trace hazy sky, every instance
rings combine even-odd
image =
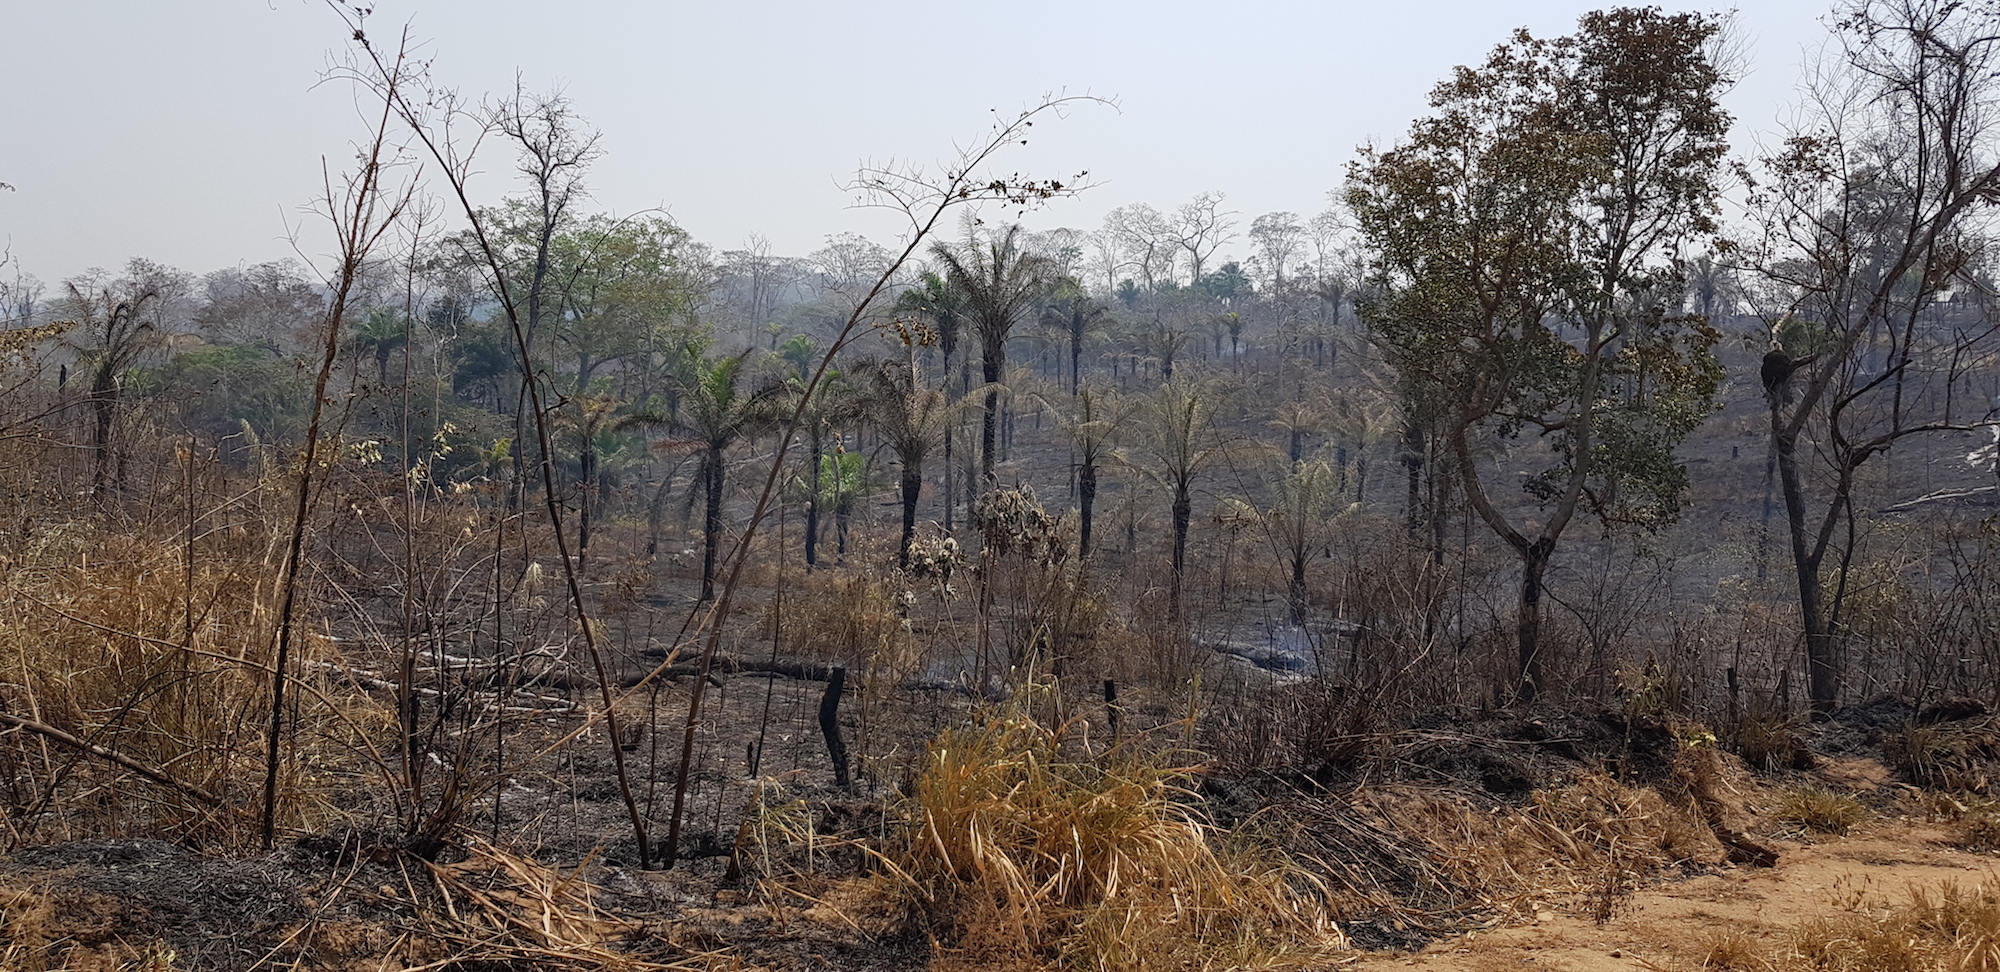
[[[895,226],[880,215],[854,210],[839,184],[866,158],[942,159],[984,129],[990,108],[1014,113],[1048,90],[1114,96],[1119,108],[1083,108],[1037,135],[1007,166],[1058,177],[1089,168],[1099,187],[1028,218],[1031,227],[1097,227],[1105,210],[1136,201],[1167,209],[1204,190],[1222,190],[1243,224],[1267,210],[1321,211],[1358,143],[1395,140],[1424,108],[1425,92],[1455,64],[1474,62],[1519,25],[1548,36],[1567,32],[1592,2],[1153,2],[908,3],[378,0],[369,25],[379,44],[409,25],[440,80],[474,97],[511,88],[517,69],[531,90],[561,86],[602,136],[606,153],[591,175],[595,209],[622,213],[661,205],[699,239],[725,250],[760,232],[782,253],[801,255],[846,229],[889,242]],[[0,243],[45,282],[140,255],[196,272],[292,255],[286,227],[296,227],[306,256],[326,251],[324,228],[300,215],[319,190],[322,159],[338,170],[366,129],[349,85],[318,82],[347,39],[337,18],[318,0],[0,0],[0,183]],[[1736,14],[1751,72],[1731,95],[1740,148],[1787,110],[1803,54],[1823,43],[1825,2],[1762,0]],[[479,188],[490,200],[512,189],[508,157],[490,152]]]

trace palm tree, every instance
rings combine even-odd
[[[1305,621],[1307,601],[1306,565],[1313,551],[1325,543],[1338,521],[1359,504],[1343,505],[1342,473],[1321,459],[1293,461],[1278,480],[1276,503],[1260,517],[1271,544],[1290,569],[1288,597],[1292,625],[1302,625]]]
[[[948,279],[932,271],[924,271],[918,286],[904,291],[895,308],[897,312],[922,314],[932,320],[943,360],[943,391],[947,401],[955,400],[951,385],[952,365],[966,318],[964,311],[964,295],[955,288]],[[952,530],[957,496],[953,458],[956,421],[945,429],[943,443],[943,464],[945,468],[944,499],[944,529]],[[959,396],[969,387],[969,356],[960,355]]]
[[[1151,323],[1137,334],[1136,341],[1138,348],[1145,358],[1158,364],[1163,381],[1171,381],[1174,376],[1176,363],[1181,353],[1193,338],[1186,329],[1171,325],[1156,313]]]
[[[602,437],[620,427],[617,412],[622,403],[611,394],[598,394],[579,400],[575,414],[563,413],[556,418],[577,441],[579,524],[577,556],[580,565],[586,557],[592,537],[593,515],[602,490],[601,483]]]
[[[1284,400],[1278,404],[1275,417],[1267,422],[1267,426],[1285,432],[1288,439],[1288,459],[1294,463],[1300,462],[1304,456],[1304,441],[1307,436],[1323,431],[1326,425],[1326,413],[1319,395],[1315,394],[1312,398],[1296,397]]]
[[[373,358],[377,367],[378,385],[387,387],[387,370],[394,351],[409,341],[409,328],[404,317],[389,310],[379,308],[370,311],[359,323],[351,328],[348,340],[349,346]]]
[[[775,386],[747,394],[739,388],[746,353],[696,362],[680,386],[677,407],[671,414],[647,420],[681,436],[676,444],[699,450],[702,460],[697,475],[705,499],[703,572],[700,599],[705,602],[713,597],[715,570],[722,530],[722,506],[726,476],[725,453],[740,438],[758,433],[773,424],[772,400],[778,391]]]
[[[825,439],[832,427],[858,416],[861,412],[852,385],[841,372],[829,371],[815,389],[813,398],[800,409],[800,423],[805,429],[809,450],[805,462],[805,473],[799,477],[797,491],[806,501],[806,519],[803,556],[808,567],[817,566],[822,512],[828,508],[828,496],[823,487],[828,468],[825,462]],[[785,389],[794,404],[803,392],[803,381],[788,379]]]
[[[1079,558],[1088,558],[1091,548],[1099,468],[1110,457],[1115,437],[1124,421],[1130,416],[1133,407],[1110,389],[1093,387],[1089,389],[1078,388],[1067,403],[1053,402],[1041,396],[1036,396],[1041,405],[1053,415],[1061,433],[1070,443],[1075,461],[1079,510]]]
[[[975,233],[956,249],[941,242],[933,245],[933,253],[944,266],[946,279],[963,295],[964,314],[980,337],[984,378],[987,385],[982,430],[982,472],[989,480],[993,474],[1000,384],[1006,373],[1006,344],[1015,323],[1044,290],[1053,268],[1045,258],[1026,251],[1020,243],[1021,226],[1015,225],[981,240]]]
[[[127,373],[156,338],[153,322],[141,319],[141,313],[161,300],[161,291],[155,284],[135,284],[118,292],[106,285],[96,293],[87,293],[77,280],[65,283],[70,304],[81,313],[83,330],[94,339],[93,344],[79,349],[80,362],[89,365],[92,378],[88,398],[92,410],[93,494],[101,494],[110,483],[122,485],[124,464],[121,452],[117,464],[117,475],[113,475],[112,431]]]
[[[906,567],[922,486],[923,462],[930,452],[945,441],[958,416],[973,399],[967,398],[951,403],[942,392],[926,385],[913,352],[907,363],[876,361],[863,366],[861,403],[896,456],[901,469],[902,530],[898,551],[898,567]]]
[[[1186,546],[1191,514],[1192,484],[1220,453],[1211,434],[1216,395],[1210,386],[1182,377],[1164,382],[1146,405],[1147,419],[1142,428],[1141,445],[1152,461],[1140,468],[1171,490],[1173,527],[1171,612],[1177,620],[1181,615]]]
[[[789,373],[801,383],[810,381],[812,367],[819,362],[821,355],[821,348],[816,340],[806,334],[796,334],[779,346],[774,353],[789,366]]]
[[[1109,313],[1108,309],[1084,293],[1080,284],[1073,278],[1066,277],[1057,284],[1052,300],[1042,313],[1043,325],[1060,332],[1068,339],[1072,395],[1080,390],[1080,359],[1085,338]]]
[[[1345,389],[1333,396],[1325,416],[1325,428],[1334,435],[1336,446],[1336,465],[1341,488],[1346,490],[1350,455],[1354,464],[1356,502],[1365,502],[1369,454],[1372,447],[1396,432],[1399,425],[1394,404],[1386,394],[1374,389]]]

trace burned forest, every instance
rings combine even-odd
[[[702,239],[667,206],[623,211],[599,197],[620,152],[585,91],[533,80],[477,95],[452,86],[450,33],[428,42],[361,5],[316,6],[332,55],[314,90],[352,99],[350,143],[287,230],[294,257],[195,273],[146,256],[46,283],[23,270],[38,241],[10,234],[0,277],[0,960],[4,970],[991,969],[1993,969],[2000,957],[2000,13],[1957,0],[1847,0],[1821,17],[1818,54],[1776,131],[1749,133],[1729,97],[1750,66],[1733,16],[1627,6],[1484,39],[1392,134],[1313,164],[1323,195],[1304,211],[1240,212],[1223,189],[1141,201],[1065,137],[1142,110],[1127,94],[1061,92],[965,119],[962,136],[840,177],[857,226],[810,250]],[[35,187],[0,167],[0,208]],[[129,245],[110,227],[91,242],[111,262]]]

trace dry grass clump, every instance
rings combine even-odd
[[[686,954],[646,934],[645,926],[599,910],[581,868],[566,874],[477,840],[469,842],[469,859],[455,864],[430,864],[443,913],[417,909],[426,939],[451,951],[452,958],[426,967],[591,970],[602,972],[660,972],[736,966],[725,953]]]
[[[2000,818],[1990,811],[1968,813],[1952,823],[1948,833],[1948,840],[1954,846],[1970,851],[1982,853],[2000,852]]]
[[[1736,751],[1749,767],[1762,771],[1772,771],[1793,765],[1804,744],[1798,720],[1795,716],[1772,709],[1754,709],[1740,720],[1733,735]]]
[[[189,572],[183,548],[94,530],[73,522],[47,531],[32,544],[0,560],[0,707],[23,720],[0,734],[0,791],[16,841],[144,834],[195,846],[229,846],[255,831],[254,815],[235,812],[261,784],[262,732],[269,708],[270,577],[248,542],[217,541],[199,552]],[[351,756],[372,703],[364,697],[343,699],[334,712],[312,663],[329,651],[324,641],[307,635],[299,645],[305,666],[298,682],[307,697],[292,716],[295,741],[281,777],[281,815],[295,823],[345,777],[335,773],[335,749]]]
[[[918,648],[905,619],[906,606],[900,599],[901,592],[884,578],[865,571],[835,569],[808,576],[802,592],[791,593],[784,604],[781,631],[788,655],[847,666],[894,680],[911,676],[922,666]]]
[[[1777,819],[1817,833],[1845,836],[1868,816],[1867,808],[1855,797],[1818,787],[1808,786],[1791,789],[1786,793],[1773,812]]]
[[[1927,789],[1953,791],[1982,792],[1988,789],[1989,781],[1984,768],[1984,758],[1995,748],[1988,732],[1960,726],[1931,726],[1911,724],[1883,740],[1884,757],[1903,779]]]
[[[1332,907],[1341,919],[1390,921],[1436,933],[1447,933],[1485,915],[1524,914],[1546,899],[1566,900],[1600,920],[1608,920],[1641,876],[1690,860],[1719,861],[1724,852],[1695,810],[1670,803],[1658,791],[1627,786],[1595,773],[1564,787],[1537,790],[1523,807],[1478,804],[1455,791],[1398,785],[1359,789],[1343,796],[1292,801],[1276,809],[1273,819],[1287,826],[1286,846],[1333,888]]]
[[[1626,786],[1607,776],[1592,773],[1565,787],[1534,791],[1527,806],[1507,812],[1482,814],[1465,805],[1426,800],[1427,812],[1418,815],[1390,812],[1402,830],[1431,842],[1440,864],[1464,886],[1505,892],[1595,893],[1610,866],[1634,873],[1658,870],[1683,861],[1714,856],[1717,847],[1700,820],[1686,810],[1669,804],[1657,791]]]
[[[1704,972],[1770,972],[1772,965],[1766,956],[1763,944],[1755,937],[1739,929],[1730,928],[1707,932],[1696,938],[1696,949],[1687,964],[1687,968]]]
[[[1317,961],[1345,943],[1323,917],[1323,904],[1303,877],[1254,845],[1229,841],[1185,802],[1188,771],[1174,767],[1166,754],[1122,747],[1098,756],[1076,751],[1061,728],[1049,728],[1020,706],[1009,706],[968,729],[948,731],[935,739],[907,804],[908,830],[900,847],[885,856],[884,888],[926,932],[984,966],[1041,966],[1103,971],[1280,967]]]
[[[1911,889],[1909,902],[1877,912],[1808,922],[1795,929],[1788,954],[1771,966],[1776,968],[1836,972],[1993,972],[2000,969],[2000,888],[1983,883],[1970,889],[1948,882],[1935,890]]]

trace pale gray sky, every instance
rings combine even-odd
[[[472,96],[511,88],[517,68],[531,90],[561,85],[603,137],[607,152],[591,176],[595,208],[619,213],[661,205],[699,239],[725,250],[760,232],[782,253],[805,254],[830,234],[853,229],[887,243],[896,227],[881,215],[855,211],[838,185],[865,158],[949,158],[953,141],[978,135],[992,109],[1014,112],[1051,90],[1115,96],[1121,110],[1085,109],[1044,127],[1009,166],[1048,176],[1090,169],[1099,187],[1028,218],[1034,228],[1096,228],[1105,210],[1136,201],[1167,209],[1204,190],[1222,190],[1243,221],[1268,210],[1320,211],[1359,142],[1394,140],[1423,109],[1425,92],[1456,64],[1474,62],[1518,25],[1548,36],[1570,31],[1578,15],[1605,2],[1426,0],[1352,2],[1130,3],[1034,0],[1010,3],[657,2],[482,0],[377,0],[370,34],[388,41],[406,22],[434,60],[435,77]],[[0,242],[46,283],[140,255],[196,272],[290,256],[286,225],[300,225],[307,255],[324,251],[323,232],[298,214],[317,193],[322,157],[338,169],[365,128],[347,85],[315,85],[346,39],[337,18],[316,0],[0,0],[0,183]],[[1737,13],[1752,72],[1731,96],[1740,148],[1787,110],[1803,52],[1824,42],[1822,0],[1763,0]],[[480,189],[491,199],[512,189],[505,157],[490,155]]]

